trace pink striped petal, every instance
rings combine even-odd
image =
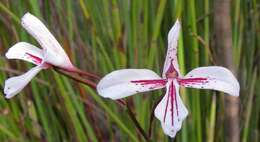
[[[27,61],[33,63],[37,65],[40,65],[42,61],[43,55],[43,51],[35,46],[25,42],[20,42],[9,48],[9,49],[5,55],[6,55],[6,58],[11,59],[19,59]]]
[[[43,69],[41,65],[37,66],[33,68],[27,72],[19,76],[13,77],[10,78],[5,81],[4,90],[5,97],[9,99],[10,98],[11,98],[20,92],[31,80],[37,73]]]
[[[108,74],[103,78],[100,81],[97,86],[97,90],[99,94],[100,95],[106,98],[117,99],[123,98],[132,95],[136,94],[136,93],[149,91],[159,89],[164,87],[166,83],[166,80],[160,78],[157,74],[150,70],[144,69],[124,69],[120,70],[114,71]]]
[[[73,68],[73,66],[69,59],[69,58],[66,53],[58,42],[55,38],[40,20],[34,16],[29,13],[27,13],[22,17],[22,21],[21,23],[24,28],[37,40],[44,50],[44,61],[53,65],[56,66],[67,69]]]
[[[172,64],[174,68],[178,73],[180,76],[180,74],[178,62],[177,55],[177,43],[179,36],[179,34],[181,26],[179,21],[177,20],[174,25],[171,29],[168,34],[168,47],[165,60],[162,76],[164,77],[162,78],[166,78],[166,74],[169,69]]]
[[[163,98],[156,108],[154,113],[155,115],[161,122],[162,127],[165,134],[171,137],[175,137],[176,134],[181,128],[183,120],[187,117],[188,113],[188,111],[184,105],[179,95],[179,85],[177,81],[175,80],[170,80],[166,85],[167,88],[165,96]]]
[[[231,72],[227,69],[223,67],[213,66],[209,66],[211,67],[202,67],[196,68],[188,73],[186,76],[179,80],[180,85],[187,87],[203,89],[211,89],[224,92],[230,95],[235,96],[239,96],[240,87],[238,82],[237,80]]]

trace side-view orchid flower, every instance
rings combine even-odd
[[[34,16],[27,12],[21,19],[21,24],[27,31],[31,35],[36,39],[42,48],[42,49],[28,43],[24,42],[18,42],[8,50],[6,54],[6,58],[11,59],[19,59],[27,61],[37,65],[24,74],[14,77],[9,78],[5,81],[4,92],[6,98],[11,98],[20,92],[30,81],[37,73],[43,69],[47,69],[53,66],[61,68],[68,71],[75,72],[80,72],[80,70],[74,67],[66,53],[58,42],[50,32],[40,20]]]
[[[156,107],[154,113],[156,117],[160,120],[163,130],[165,134],[171,137],[175,137],[176,133],[180,130],[182,125],[182,121],[187,117],[188,113],[187,109],[183,103],[179,94],[179,86],[188,87],[202,89],[210,89],[224,92],[230,95],[235,96],[239,96],[239,92],[240,88],[239,84],[237,80],[231,72],[227,69],[223,67],[217,66],[199,67],[194,69],[184,76],[181,75],[178,64],[177,55],[177,43],[180,30],[181,26],[178,20],[176,22],[169,32],[168,37],[168,48],[164,65],[162,74],[162,78],[154,72],[150,70],[146,69],[123,69],[111,72],[101,79],[97,86],[97,91],[101,96],[115,100],[123,98],[140,92],[144,92],[158,89],[162,88],[166,88],[166,93],[160,102]]]

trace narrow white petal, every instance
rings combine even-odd
[[[6,58],[11,59],[19,59],[27,61],[33,63],[37,65],[41,64],[41,63],[43,56],[43,51],[35,46],[25,42],[20,42],[18,43],[17,43],[10,48],[9,49],[6,53]]]
[[[10,98],[11,98],[20,92],[31,80],[42,68],[41,66],[37,66],[31,69],[27,72],[19,76],[13,77],[10,78],[5,81],[4,91],[5,97],[9,99]]]
[[[27,13],[22,17],[22,21],[21,23],[24,28],[37,40],[44,50],[45,54],[44,55],[44,61],[56,66],[64,68],[71,68],[72,65],[67,55],[61,46],[55,38],[40,20],[34,16],[29,13]]]
[[[188,113],[188,111],[186,107],[184,105],[179,95],[179,85],[177,81],[175,80],[173,80],[173,82],[175,89],[176,96],[175,100],[178,100],[176,101],[177,102],[173,101],[173,104],[172,103],[171,99],[170,93],[170,89],[171,81],[168,82],[166,86],[167,88],[166,93],[165,95],[161,101],[157,106],[154,113],[157,119],[158,117],[159,121],[160,119],[161,125],[165,134],[171,137],[175,137],[176,134],[181,128],[183,120],[187,117]],[[174,106],[173,107],[172,109],[172,105]]]
[[[177,44],[179,43],[177,43],[179,36],[179,34],[181,26],[179,21],[177,20],[174,25],[171,29],[168,34],[168,47],[165,60],[163,71],[163,73],[162,75],[164,79],[166,77],[166,73],[169,68],[172,63],[175,69],[178,73],[180,75],[179,67],[178,63],[177,54]]]
[[[230,95],[235,96],[239,96],[240,86],[237,80],[233,74],[227,69],[223,67],[213,66],[209,66],[211,67],[202,67],[196,68],[188,73],[183,79],[179,81],[182,86],[194,88],[205,89],[211,89],[224,92]]]
[[[120,70],[114,71],[108,74],[103,78],[100,81],[97,86],[97,90],[99,94],[100,95],[106,98],[117,99],[123,98],[137,93],[142,92],[163,88],[166,82],[166,81],[162,80],[157,74],[150,70],[144,69],[124,69]],[[145,81],[148,80],[148,82],[143,84],[144,83],[137,83],[139,81]],[[157,83],[157,80],[161,80],[159,81]],[[133,82],[136,81],[138,81],[137,82]]]

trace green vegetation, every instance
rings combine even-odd
[[[32,65],[23,61],[9,60],[5,59],[4,55],[8,48],[20,41],[25,41],[39,45],[22,27],[19,22],[21,17],[27,12],[34,14],[42,20],[63,46],[75,65],[84,70],[102,76],[114,70],[124,68],[149,68],[160,74],[163,65],[167,44],[167,33],[178,17],[182,23],[182,32],[179,40],[178,53],[180,67],[183,74],[198,66],[214,65],[212,54],[214,54],[212,49],[214,45],[213,20],[213,2],[208,0],[133,0],[129,1],[125,0],[46,0],[42,1],[34,0],[21,1],[13,0],[0,0],[0,83],[2,87],[7,78],[27,71]],[[144,141],[124,108],[118,106],[116,102],[99,97],[95,90],[61,75],[51,70],[41,72],[20,94],[10,100],[5,99],[4,95],[0,94],[0,141],[79,141],[84,142],[89,141],[93,142],[100,141]],[[231,7],[232,23],[233,51],[234,61],[241,87],[240,105],[241,109],[240,117],[241,141],[259,141],[260,137],[260,90],[259,86],[260,82],[260,22],[259,13],[260,3],[256,0],[234,0]],[[185,120],[181,131],[177,134],[176,141],[190,142],[208,141],[206,142],[223,141],[226,133],[224,127],[224,98],[220,93],[212,91],[195,91],[195,89],[182,89],[182,97],[189,111],[189,117]],[[155,91],[151,93],[144,93],[127,98],[142,128],[148,133],[153,104],[165,93],[162,91]],[[164,134],[158,120],[153,120],[152,141],[169,141],[168,137]]]

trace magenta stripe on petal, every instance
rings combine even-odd
[[[158,87],[165,86],[167,82],[167,80],[163,79],[157,79],[153,80],[134,80],[130,82],[133,83],[136,85],[143,85],[141,86],[149,85],[153,85],[148,89],[153,89]]]
[[[175,100],[174,96],[176,96],[174,94],[176,93],[175,86],[174,87],[173,82],[171,82],[170,90],[171,102],[171,113],[172,121],[171,119],[172,123],[172,126],[174,126],[174,104]]]
[[[26,56],[27,54],[29,59],[30,57],[33,61],[34,62],[37,64],[41,64],[42,60],[42,59],[36,56],[29,53],[26,53]]]
[[[189,78],[187,79],[178,79],[178,83],[181,85],[190,84],[203,83],[201,84],[208,83],[208,78]]]

